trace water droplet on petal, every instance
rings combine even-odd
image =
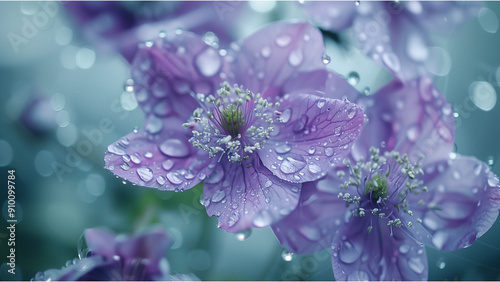
[[[157,177],[157,180],[158,184],[163,185],[167,182],[166,181],[165,177],[160,175],[160,176]]]
[[[272,222],[272,218],[270,214],[267,210],[264,210],[255,215],[253,222],[254,226],[261,228],[261,227],[265,227],[269,226]]]
[[[323,54],[322,58],[322,62],[326,65],[330,63],[331,61],[331,57],[329,55],[325,54]]]
[[[316,149],[314,146],[312,146],[308,149],[308,153],[312,155],[313,154],[315,153]]]
[[[283,250],[281,254],[281,256],[283,260],[288,262],[293,260],[294,256],[295,255],[291,252],[286,251],[288,250]]]
[[[399,72],[400,70],[400,63],[398,57],[392,52],[387,52],[382,55],[382,60],[385,65],[390,69],[395,72]]]
[[[162,120],[154,116],[150,116],[150,117],[147,122],[146,126],[146,130],[151,134],[155,134],[161,131],[163,127],[163,123]]]
[[[302,51],[298,50],[293,50],[295,51],[291,52],[288,58],[288,61],[291,66],[297,66],[301,64],[303,60],[303,55]]]
[[[270,56],[271,52],[271,48],[269,46],[265,46],[261,49],[261,53],[262,57],[267,58]]]
[[[207,77],[211,77],[215,75],[221,68],[222,64],[222,60],[220,56],[216,50],[212,48],[206,48],[203,52],[198,55],[195,60],[195,63],[198,68],[199,72],[203,75]]]
[[[285,159],[280,166],[280,170],[284,173],[287,174],[291,174],[299,171],[306,166],[306,162],[303,161],[303,160],[291,157],[286,157]]]
[[[189,155],[190,151],[186,144],[184,144],[181,140],[173,138],[172,139],[168,139],[162,143],[159,147],[160,151],[166,155],[172,157],[178,157],[180,158],[185,157]]]
[[[353,71],[348,74],[347,80],[350,85],[355,86],[359,82],[360,78],[359,74],[358,73]]]
[[[167,179],[173,184],[177,185],[182,183],[183,181],[182,177],[179,173],[175,172],[171,172],[167,173]]]
[[[125,153],[125,151],[120,148],[115,144],[110,144],[112,145],[109,145],[107,149],[108,151],[108,152],[112,153],[116,155],[124,155]]]
[[[494,164],[494,157],[492,156],[488,156],[487,161],[488,166],[492,167]]]
[[[355,1],[355,6],[360,6],[360,1],[358,0]]]
[[[237,240],[242,241],[246,240],[251,235],[252,231],[251,229],[247,229],[247,230],[242,231],[235,234],[237,239]]]
[[[220,190],[216,191],[213,195],[211,200],[213,201],[211,202],[220,202],[225,196],[225,191],[223,190]]]
[[[324,106],[326,102],[326,98],[322,97],[317,103],[317,107],[321,109],[323,106],[324,108]]]
[[[425,267],[420,257],[413,257],[409,259],[408,264],[411,270],[413,270],[415,273],[420,274],[424,272]]]
[[[86,242],[84,233],[80,237],[77,245],[78,257],[81,260],[87,257],[91,251]]]
[[[326,156],[327,156],[329,157],[334,155],[334,149],[331,147],[327,147],[326,149],[325,147],[325,152]]]
[[[272,181],[271,180],[267,180],[264,184],[264,187],[267,188],[268,188],[272,185]]]
[[[285,109],[282,113],[280,117],[280,119],[282,123],[286,123],[290,120],[292,111],[291,109]]]
[[[321,171],[321,167],[317,164],[313,162],[310,162],[308,166],[309,171],[314,174],[320,173]]]
[[[339,257],[341,261],[348,264],[353,263],[359,259],[361,255],[361,247],[357,245],[353,245],[352,243],[348,241],[344,241],[343,244],[340,249]]]
[[[308,121],[308,117],[306,114],[302,114],[300,118],[296,120],[295,125],[294,123],[293,131],[297,133],[302,131],[306,126]]]
[[[410,251],[411,246],[409,244],[405,243],[401,244],[399,247],[399,251],[401,254],[405,254],[408,253],[409,249]]]
[[[292,148],[291,145],[287,144],[288,143],[284,143],[280,145],[275,148],[275,151],[279,154],[284,154],[290,152]]]
[[[149,181],[153,178],[153,174],[152,170],[147,167],[141,167],[137,169],[137,173],[141,179],[145,181]]]
[[[284,34],[286,35],[281,35],[276,38],[275,41],[276,44],[281,47],[285,47],[289,45],[291,41],[291,36]]]
[[[210,184],[214,184],[219,182],[223,179],[224,175],[224,171],[221,166],[218,166],[215,171],[211,174],[209,176],[206,180],[205,182]]]
[[[410,141],[415,142],[418,136],[418,131],[419,131],[417,126],[416,125],[412,125],[414,126],[409,127],[406,133],[406,136]]]

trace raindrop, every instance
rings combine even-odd
[[[325,152],[326,156],[327,156],[329,157],[334,155],[334,149],[331,147],[327,147],[325,150]]]
[[[87,257],[91,251],[86,242],[85,237],[85,233],[81,235],[77,244],[77,246],[78,258],[81,260]]]
[[[311,173],[316,174],[321,172],[321,167],[317,164],[313,162],[310,162],[308,168]]]
[[[361,252],[357,249],[359,249],[359,247],[353,246],[349,241],[345,241],[344,240],[343,245],[340,249],[340,251],[339,256],[341,261],[348,264],[353,263],[358,260],[361,255]]]
[[[413,257],[409,259],[408,264],[410,268],[411,269],[418,274],[422,274],[425,268],[425,267],[420,257]]]
[[[283,154],[288,153],[292,149],[291,145],[287,144],[288,143],[284,143],[280,145],[275,148],[275,151],[279,154]]]
[[[219,46],[219,40],[218,38],[213,32],[209,31],[210,32],[206,32],[203,36],[203,41],[208,45],[214,48],[218,48]]]
[[[312,146],[308,149],[308,153],[312,155],[313,154],[315,153],[316,149],[314,146]]]
[[[271,52],[271,48],[268,46],[266,46],[261,49],[261,53],[262,57],[267,58],[270,56]]]
[[[324,106],[326,102],[326,100],[323,96],[317,103],[317,107],[320,108],[324,107]]]
[[[134,154],[130,156],[131,161],[136,164],[140,164],[141,160],[142,162],[142,158],[138,153],[134,153]]]
[[[195,62],[197,66],[200,73],[205,76],[208,77],[214,76],[220,69],[222,65],[222,61],[220,56],[217,51],[212,48],[207,48],[195,58]]]
[[[182,183],[183,181],[182,177],[176,172],[170,172],[168,173],[167,174],[167,179],[173,184],[177,185]]]
[[[416,62],[422,62],[426,60],[429,54],[429,51],[426,44],[424,40],[421,35],[417,33],[414,33],[410,34],[407,40],[406,52],[411,59]]]
[[[487,161],[488,166],[492,167],[494,164],[494,157],[492,156],[488,156]]]
[[[407,136],[408,140],[413,142],[416,141],[416,140],[418,136],[418,129],[416,125],[409,127],[406,133],[406,138]]]
[[[302,160],[291,157],[286,157],[285,159],[280,166],[280,170],[284,173],[287,174],[291,174],[299,171],[306,166],[306,163]]]
[[[145,181],[149,181],[153,178],[153,174],[152,170],[146,167],[141,167],[137,169],[137,173],[141,179]]]
[[[297,119],[294,125],[293,130],[294,132],[298,132],[302,131],[305,127],[308,121],[308,116],[305,114],[304,114],[298,119]],[[318,104],[319,106],[319,103]]]
[[[267,188],[268,188],[272,185],[272,181],[271,180],[267,180],[264,184],[264,187]]]
[[[282,123],[286,123],[290,120],[291,116],[291,114],[292,110],[290,109],[285,109],[282,113],[280,117],[280,119]]]
[[[360,1],[358,0],[355,1],[355,6],[360,6]]]
[[[206,183],[213,184],[220,182],[223,179],[224,175],[224,171],[221,166],[218,166],[216,170],[211,174],[209,176],[206,180]]]
[[[294,67],[299,65],[302,63],[303,59],[303,53],[299,50],[295,50],[289,55],[288,60],[289,64]]]
[[[189,155],[189,148],[182,141],[178,139],[172,138],[173,139],[168,139],[161,144],[160,144],[159,148],[161,152],[168,156],[173,157],[185,157]]]
[[[288,250],[283,250],[281,254],[281,256],[283,260],[288,262],[292,261],[294,257],[294,253],[290,252],[286,251]]]
[[[144,154],[144,158],[145,157],[149,159],[153,157],[153,154],[151,152],[147,152]]]
[[[275,42],[277,45],[281,47],[285,47],[289,45],[291,41],[291,36],[284,34],[286,35],[281,35],[276,38]]]
[[[224,199],[226,195],[225,196],[225,191],[223,190],[219,190],[217,191],[213,194],[212,199],[211,197],[212,202],[219,202],[223,199]]]
[[[326,65],[328,65],[331,61],[331,57],[329,55],[325,54],[323,54],[322,58],[322,62]]]
[[[395,72],[399,72],[400,70],[400,63],[398,57],[392,52],[387,52],[382,55],[382,60],[386,66],[390,69]]]
[[[446,263],[444,257],[442,257],[438,259],[436,265],[439,269],[444,269],[446,267]]]
[[[163,185],[164,185],[166,181],[165,177],[160,175],[160,176],[157,177],[157,180],[158,184]]]
[[[404,243],[399,246],[399,251],[401,254],[405,254],[408,253],[409,249],[410,251],[410,245],[406,243]]]
[[[247,230],[242,231],[235,234],[237,239],[237,240],[242,241],[247,240],[245,239],[249,238],[252,233],[252,230],[251,229],[247,229]]]
[[[370,87],[366,87],[364,88],[362,93],[367,96],[371,94],[371,90]]]
[[[155,134],[159,132],[160,132],[163,127],[163,123],[162,120],[154,116],[150,116],[146,125],[146,130],[151,134]]]
[[[263,210],[254,217],[253,222],[254,226],[259,227],[265,227],[269,226],[272,222],[272,218],[268,211],[267,210]]]
[[[360,78],[359,74],[357,72],[353,71],[348,74],[347,80],[350,85],[354,86],[359,82]]]

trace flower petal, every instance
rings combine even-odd
[[[362,111],[357,105],[344,101],[336,100],[318,96],[302,94],[287,95],[280,100],[281,122],[275,122],[273,135],[258,152],[264,164],[268,168],[277,176],[285,180],[298,183],[316,180],[325,175],[327,171],[349,153],[352,144],[359,134],[364,118]]]
[[[393,236],[390,235],[391,231],[390,227],[385,224],[382,219],[376,218],[371,219],[370,215],[363,218],[356,217],[352,217],[350,222],[345,225],[341,229],[336,232],[332,245],[332,263],[334,275],[336,280],[351,280],[355,281],[364,280],[372,280],[376,281],[391,280],[426,280],[428,275],[428,269],[426,253],[424,247],[404,233],[401,228],[393,227]],[[367,231],[368,226],[374,226],[369,234]]]
[[[112,232],[106,229],[100,228],[95,228],[91,229],[86,229],[84,233],[86,243],[90,251],[95,255],[101,255],[107,257],[112,257],[115,253],[115,247],[114,243],[116,235]]]
[[[188,141],[191,136],[190,132],[182,127],[178,129],[174,127],[180,123],[170,120],[160,121],[164,126],[163,130],[156,135],[152,135],[143,130],[131,133],[109,146],[105,156],[106,168],[118,176],[135,184],[146,187],[157,188],[161,190],[178,191],[190,189],[203,180],[213,169],[215,159],[208,159],[208,155],[205,151],[195,149]],[[166,128],[168,126],[173,128]]]
[[[420,194],[420,205],[417,200],[408,203],[416,218],[423,220],[423,228],[416,229],[414,233],[418,239],[439,249],[448,251],[467,247],[489,230],[498,217],[500,205],[500,190],[498,186],[498,177],[494,175],[486,164],[472,157],[459,156],[454,160],[444,161],[428,164],[423,167],[425,175],[423,181],[430,191]]]
[[[150,266],[147,272],[155,272],[162,273],[158,268],[159,263],[173,243],[172,238],[168,235],[164,229],[158,227],[150,230],[147,232],[130,237],[123,240],[122,241],[118,235],[116,242],[116,254],[123,258],[134,259],[147,259]]]
[[[292,213],[279,222],[273,225],[273,230],[283,247],[294,253],[303,254],[311,254],[330,247],[336,229],[344,220],[344,215],[346,211],[345,202],[338,198],[338,194],[330,193],[320,189],[317,187],[328,186],[327,189],[336,188],[342,183],[336,179],[328,177],[316,182],[307,182],[303,184],[298,205]]]
[[[260,92],[264,98],[274,95],[283,95],[283,83],[296,73],[307,72],[326,69],[321,59],[325,51],[322,36],[318,29],[309,23],[303,22],[279,22],[268,25],[249,36],[244,39],[240,46],[234,46],[236,49],[236,56],[231,66],[235,76],[235,81],[255,93]],[[323,87],[323,83],[317,87]]]
[[[266,227],[278,221],[291,212],[297,206],[301,185],[286,182],[273,175],[260,161],[256,156],[254,159],[250,159],[252,166],[248,167],[242,163],[233,163],[223,159],[214,173],[204,183],[204,204],[209,216],[217,215],[219,222],[219,227],[230,232],[238,232],[253,227]]]
[[[362,158],[367,159],[370,146],[379,147],[387,151],[395,150],[401,153],[407,153],[411,161],[416,162],[422,155],[426,157],[424,162],[432,162],[436,160],[447,159],[449,154],[453,147],[455,127],[451,106],[439,92],[434,87],[431,78],[423,78],[405,83],[398,81],[391,82],[372,96],[360,98],[355,102],[365,107],[365,112],[369,120],[362,130],[361,135],[355,142],[352,152],[353,157],[356,161]]]
[[[185,121],[189,118],[199,103],[190,95],[199,93],[208,94],[214,93],[218,88],[221,81],[219,75],[224,65],[223,59],[215,49],[207,45],[199,36],[186,31],[166,32],[164,37],[156,39],[151,47],[145,47],[140,49],[132,64],[131,71],[136,99],[147,117],[154,116],[161,118],[174,115]]]

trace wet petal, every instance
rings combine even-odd
[[[148,270],[150,272],[159,272],[158,265],[159,261],[164,257],[173,242],[172,238],[168,235],[164,229],[160,228],[155,228],[144,233],[135,235],[131,237],[123,239],[117,236],[116,245],[116,254],[123,258],[134,259],[148,259],[150,266]]]
[[[417,228],[414,232],[416,237],[420,240],[439,249],[448,251],[463,248],[471,245],[475,240],[483,235],[493,224],[497,218],[500,206],[500,190],[498,186],[498,177],[494,175],[486,164],[472,157],[458,156],[455,160],[436,162],[423,167],[425,174],[423,180],[429,191],[421,194],[419,198],[410,203],[410,209],[414,212],[414,217],[422,219],[423,227]]]
[[[223,68],[224,62],[217,50],[207,45],[198,35],[185,31],[166,32],[164,37],[156,39],[151,47],[144,47],[138,53],[133,62],[131,71],[136,99],[147,117],[152,116],[160,118],[171,116],[177,116],[184,121],[189,118],[199,103],[190,95],[200,93],[207,94],[214,93],[222,81],[219,75]]]
[[[266,227],[278,221],[288,214],[296,207],[300,192],[301,185],[286,182],[276,177],[256,157],[249,162],[253,166],[247,167],[246,163],[232,163],[223,159],[213,174],[204,182],[204,202],[209,216],[217,215],[219,222],[219,227],[230,232],[238,232],[253,227]]]
[[[428,268],[425,248],[405,234],[400,228],[393,227],[393,236],[390,235],[390,229],[382,219],[374,218],[371,220],[370,216],[362,218],[356,217],[352,217],[350,222],[337,231],[333,240],[332,249],[332,263],[334,275],[336,280],[350,280],[354,281],[367,280],[381,281],[386,280],[426,280],[428,275]],[[369,234],[367,230],[369,226],[374,227]]]
[[[131,133],[109,146],[105,156],[106,168],[118,176],[135,184],[146,187],[156,188],[160,190],[181,191],[189,189],[205,179],[208,174],[213,170],[215,159],[209,159],[207,153],[202,150],[195,149],[188,141],[191,136],[191,132],[183,128],[178,129],[170,128],[164,128],[161,132],[155,135],[151,135],[147,131],[143,130]],[[168,121],[161,121],[165,124],[176,124],[170,120]]]
[[[277,176],[288,181],[299,183],[316,180],[325,175],[328,170],[348,154],[353,142],[357,137],[363,123],[364,116],[360,108],[353,103],[305,94],[297,94],[295,95],[286,95],[280,102],[281,122],[275,122],[271,139],[266,142],[264,148],[258,151],[265,166],[270,169]]]
[[[231,66],[235,76],[235,81],[254,92],[255,93],[260,93],[265,97],[284,94],[283,89],[283,84],[294,74],[326,69],[322,61],[322,56],[325,50],[322,36],[318,29],[307,22],[277,22],[260,29],[256,32],[244,39],[240,45],[236,45],[236,56]],[[322,84],[317,87],[325,86]]]
[[[361,135],[355,142],[352,152],[353,157],[357,160],[362,157],[366,159],[370,146],[379,147],[387,151],[395,150],[401,153],[407,153],[411,161],[417,161],[421,155],[425,156],[425,162],[431,162],[442,159],[446,159],[453,147],[455,127],[451,106],[445,99],[434,87],[431,80],[426,77],[406,83],[393,81],[372,96],[360,98],[355,102],[365,106],[365,113],[369,120],[362,130]]]
[[[337,197],[338,194],[334,193],[326,192],[317,187],[326,187],[326,190],[337,189],[341,182],[334,178],[327,177],[317,182],[308,182],[303,184],[299,202],[296,208],[292,213],[276,224],[273,225],[273,230],[283,247],[294,253],[303,254],[311,254],[330,247],[335,230],[344,222],[344,214],[346,211],[345,202]]]
[[[89,249],[95,254],[102,255],[108,257],[112,257],[115,253],[115,247],[114,243],[116,235],[112,232],[106,229],[100,228],[94,228],[92,229],[88,229],[84,231],[85,236],[85,240]]]

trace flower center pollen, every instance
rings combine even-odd
[[[261,97],[260,93],[255,94],[248,90],[243,90],[239,85],[230,86],[228,82],[223,82],[220,89],[213,95],[196,94],[196,97],[199,102],[201,107],[195,110],[192,117],[189,122],[183,125],[191,130],[194,136],[188,140],[195,147],[208,152],[210,157],[219,156],[219,162],[225,153],[231,162],[241,162],[250,158],[250,154],[257,150],[263,148],[265,141],[270,138],[270,134],[274,129],[273,125],[274,121],[279,119],[279,111],[274,110],[279,107],[279,103],[271,103],[267,100]]]

